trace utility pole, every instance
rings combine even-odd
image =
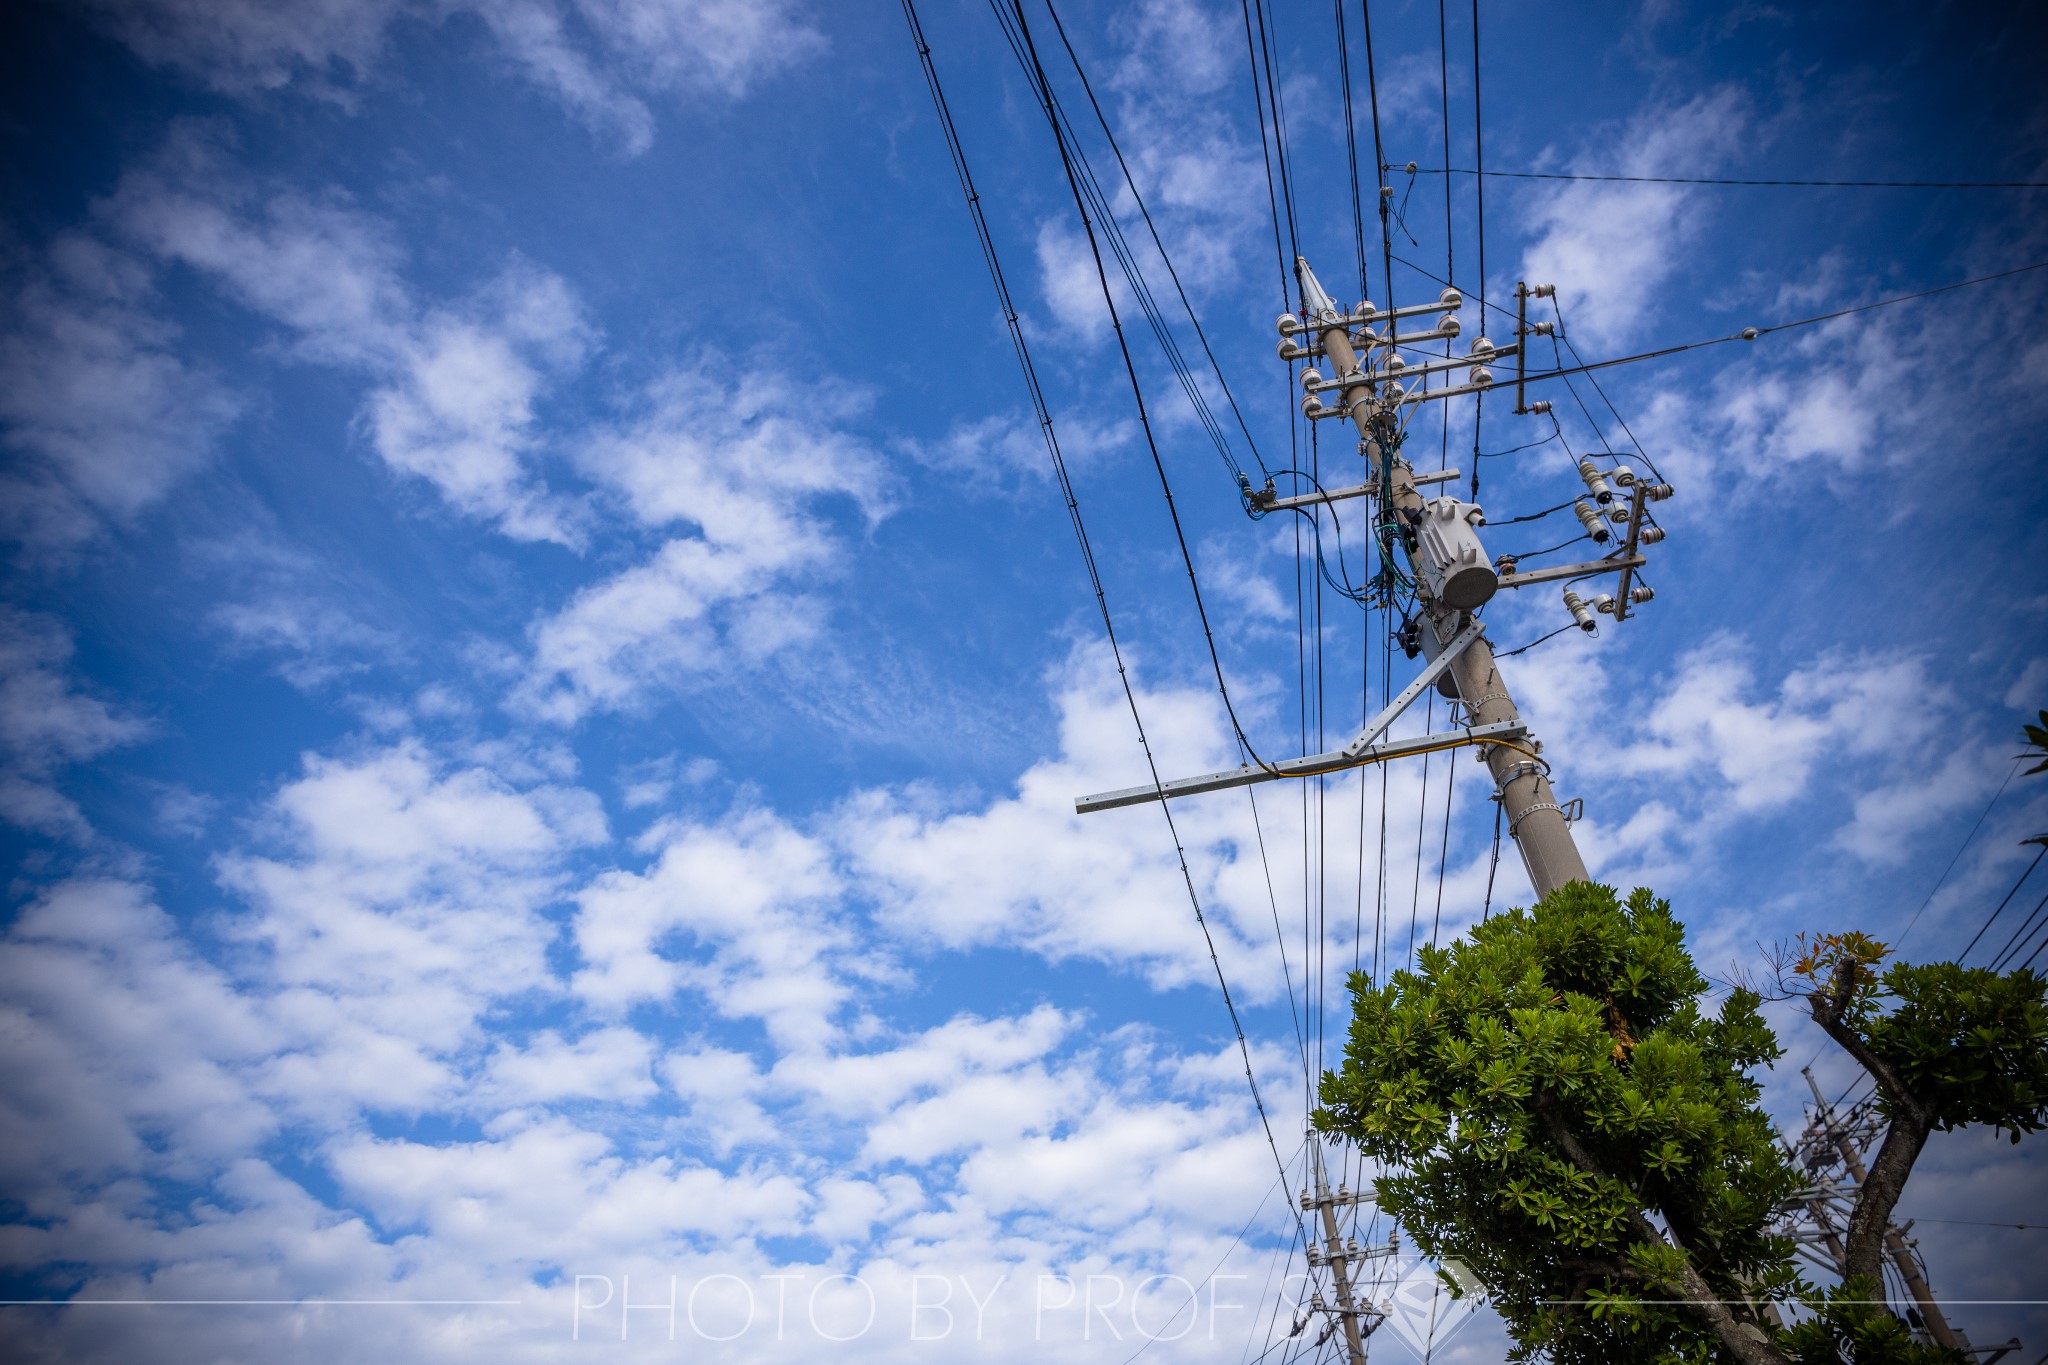
[[[1334,373],[1334,381],[1311,388],[1303,404],[1312,420],[1325,414],[1317,390],[1333,387],[1340,394],[1338,410],[1355,424],[1371,478],[1381,489],[1378,526],[1392,529],[1407,553],[1434,641],[1421,640],[1423,651],[1433,657],[1470,622],[1470,612],[1490,598],[1500,583],[1477,540],[1478,508],[1446,497],[1427,504],[1408,462],[1398,454],[1398,417],[1403,400],[1421,397],[1401,392],[1400,380],[1408,371],[1429,369],[1399,364],[1391,371],[1360,364],[1350,328],[1385,321],[1385,335],[1368,340],[1398,357],[1395,346],[1443,336],[1443,327],[1403,338],[1395,333],[1403,312],[1435,312],[1449,299],[1409,310],[1343,312],[1320,285],[1305,257],[1296,259],[1304,316],[1298,334],[1314,334],[1314,344],[1294,350],[1325,355]],[[1541,744],[1524,731],[1524,742],[1499,741],[1481,749],[1493,777],[1508,828],[1539,897],[1588,874],[1541,756]],[[1519,722],[1520,716],[1487,640],[1481,633],[1457,654],[1450,667],[1468,726]],[[1425,550],[1421,541],[1434,530],[1453,555],[1466,550],[1473,558],[1453,568]],[[1473,347],[1478,362],[1499,353],[1481,338]],[[1479,392],[1490,386],[1490,376],[1468,381],[1464,391]]]
[[[1574,503],[1575,514],[1596,544],[1612,539],[1609,521],[1626,528],[1620,548],[1597,560],[1521,572],[1510,558],[1489,561],[1475,529],[1485,522],[1480,507],[1449,497],[1424,498],[1421,488],[1455,479],[1457,470],[1419,476],[1399,452],[1406,410],[1424,402],[1486,392],[1494,384],[1490,364],[1521,353],[1523,337],[1502,348],[1480,336],[1466,357],[1417,358],[1398,349],[1458,337],[1462,294],[1448,287],[1435,302],[1381,310],[1368,301],[1347,313],[1322,288],[1305,258],[1296,258],[1303,312],[1279,317],[1281,359],[1325,358],[1334,377],[1304,369],[1302,411],[1311,421],[1348,416],[1357,430],[1370,481],[1357,486],[1285,497],[1243,484],[1251,507],[1265,513],[1364,496],[1376,504],[1375,531],[1383,562],[1394,559],[1396,541],[1412,575],[1419,612],[1402,637],[1405,651],[1428,660],[1414,679],[1343,749],[1078,798],[1081,814],[1286,778],[1314,777],[1399,757],[1480,745],[1510,834],[1539,898],[1588,874],[1569,829],[1575,814],[1558,801],[1539,742],[1527,732],[1476,611],[1502,589],[1622,573],[1621,597],[1564,590],[1564,607],[1582,631],[1596,629],[1595,612],[1625,619],[1629,605],[1651,600],[1650,588],[1627,586],[1627,577],[1645,562],[1639,548],[1663,536],[1645,517],[1645,505],[1672,496],[1670,485],[1646,483],[1624,468],[1605,473],[1585,459],[1579,472],[1591,496]],[[1465,723],[1449,732],[1393,741],[1384,736],[1401,712],[1432,684],[1461,705]],[[1442,312],[1433,328],[1400,334],[1400,319]],[[1464,383],[1428,387],[1429,375],[1465,370]],[[1339,394],[1337,407],[1324,405],[1323,393]]]
[[[1301,1193],[1301,1208],[1318,1214],[1324,1239],[1321,1247],[1311,1243],[1306,1254],[1311,1268],[1327,1267],[1331,1273],[1338,1321],[1343,1332],[1350,1365],[1366,1365],[1364,1341],[1384,1318],[1377,1308],[1361,1304],[1352,1280],[1356,1261],[1393,1253],[1398,1245],[1392,1240],[1384,1247],[1361,1248],[1355,1239],[1347,1240],[1341,1234],[1336,1209],[1368,1201],[1371,1195],[1341,1186],[1333,1193],[1328,1185],[1320,1141],[1312,1135],[1308,1143],[1311,1154],[1313,1187]],[[1317,1294],[1311,1298],[1310,1309],[1329,1311]]]
[[[1875,1136],[1880,1124],[1869,1098],[1838,1115],[1819,1089],[1810,1069],[1801,1069],[1815,1100],[1812,1115],[1803,1133],[1790,1146],[1790,1156],[1810,1181],[1780,1212],[1782,1222],[1807,1258],[1838,1276],[1842,1273],[1845,1251],[1842,1235],[1865,1177],[1864,1144]],[[1950,1324],[1934,1296],[1915,1242],[1898,1224],[1887,1224],[1883,1241],[1887,1255],[1916,1306],[1914,1328],[1928,1341],[1989,1365],[2021,1347],[2017,1339],[1996,1347],[1972,1347],[1964,1333]]]

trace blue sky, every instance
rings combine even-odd
[[[20,7],[0,44],[6,592],[0,611],[0,809],[9,850],[0,1250],[15,1297],[353,1301],[350,1307],[25,1308],[0,1317],[25,1359],[506,1359],[674,1355],[662,1310],[617,1311],[704,1285],[690,1350],[736,1360],[809,1356],[860,1320],[854,1275],[879,1297],[877,1325],[833,1352],[1123,1359],[1184,1289],[1102,1305],[1152,1274],[1198,1283],[1204,1322],[1171,1349],[1218,1361],[1261,1349],[1293,1223],[1159,811],[1073,815],[1074,796],[1144,780],[1144,756],[898,8],[736,0],[101,0]],[[2041,273],[1636,366],[1554,393],[1557,426],[1489,400],[1476,437],[1484,459],[1480,498],[1495,524],[1560,504],[1579,487],[1567,450],[1636,449],[1674,484],[1640,617],[1509,662],[1596,875],[1668,894],[1716,974],[1798,930],[1865,928],[1923,958],[1956,954],[2026,865],[2019,840],[2048,826],[2048,779],[2011,778],[2018,724],[2048,699],[2048,535],[2043,532]],[[2039,22],[1917,7],[1651,5],[1480,8],[1485,161],[1490,169],[1762,179],[2044,180]],[[1732,334],[2048,259],[2040,192],[1488,181],[1482,282],[1474,180],[1393,172],[1399,255],[1477,296],[1548,281],[1587,360]],[[1065,449],[1147,730],[1168,776],[1236,762],[1166,509],[1051,140],[988,9],[930,0],[921,13]],[[1341,972],[1380,935],[1403,956],[1414,909],[1449,933],[1529,889],[1468,758],[1388,774],[1384,877],[1379,780],[1181,804],[1178,824],[1292,1181],[1303,1106],[1299,1002],[1341,1024]],[[1240,11],[1197,0],[1061,9],[1258,448],[1230,434],[1247,469],[1309,459],[1353,482],[1349,441],[1307,446],[1271,323],[1282,302]],[[1302,743],[1296,527],[1245,518],[1225,468],[1141,327],[1137,368],[1240,717],[1268,757]],[[1939,1136],[1905,1202],[1945,1297],[2038,1299],[2030,1233],[1932,1219],[2047,1222],[2035,1149]],[[1274,7],[1301,248],[1346,302],[1358,293],[1334,29],[1322,6]],[[1410,3],[1373,9],[1374,75],[1388,161],[1433,168],[1473,158],[1472,18]],[[1381,685],[1380,621],[1324,593],[1322,686],[1333,740]],[[1472,470],[1474,403],[1416,417],[1410,456]],[[1536,588],[1487,608],[1491,638],[1512,649],[1565,624],[1556,595]],[[1769,1100],[1794,1120],[1818,1036],[1789,1017]],[[2048,1333],[2039,1312],[1990,1302],[1956,1310],[1978,1342]],[[1487,532],[1490,552],[1544,549],[1571,533],[1567,514]],[[945,1290],[953,1333],[911,1347],[909,1305]],[[1069,67],[1051,64],[1099,174],[1112,173]],[[1371,153],[1357,10],[1349,11],[1358,138]],[[1304,982],[1304,912],[1318,886],[1328,936]],[[1437,1358],[1499,1358],[1483,1317]],[[2031,882],[1970,962],[1984,961],[2042,889]],[[1397,264],[1397,304],[1439,287]]]

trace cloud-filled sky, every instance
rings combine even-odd
[[[795,0],[38,0],[10,9],[0,53],[0,535],[0,821],[11,856],[0,951],[0,1257],[10,1300],[181,1300],[180,1306],[0,1306],[9,1356],[53,1361],[666,1359],[1127,1358],[1135,1349],[1241,1362],[1288,1332],[1305,1074],[1335,1057],[1350,966],[1386,968],[1530,890],[1469,755],[1177,804],[1187,883],[1157,807],[1075,816],[1075,796],[1146,781],[1146,755],[899,7]],[[2048,702],[2046,271],[1547,386],[1556,421],[1462,399],[1413,418],[1410,459],[1478,474],[1489,552],[1543,552],[1579,530],[1564,504],[1586,451],[1616,451],[1674,484],[1636,618],[1551,639],[1505,664],[1598,877],[1671,896],[1704,968],[1724,976],[1798,930],[1865,928],[1920,959],[1963,952],[2048,828],[2048,779],[2013,776],[2019,723]],[[1425,173],[1474,158],[1473,12],[1389,3],[1346,17],[1373,297],[1387,298],[1372,202],[1373,105],[1390,172],[1396,304],[1462,287],[1467,341],[1520,281],[1556,284],[1554,322],[1587,361],[1766,327],[2048,259],[2047,191],[1714,186],[1645,182],[1488,179]],[[2039,18],[1902,5],[1510,7],[1479,5],[1484,160],[1490,169],[1765,180],[2048,180]],[[928,0],[919,9],[1061,443],[1147,737],[1168,778],[1239,761],[1095,265],[1034,93],[986,5]],[[1072,1],[1059,12],[1245,424],[1205,369],[1197,382],[1240,465],[1358,482],[1353,443],[1301,423],[1271,323],[1283,300],[1243,10],[1217,0]],[[1114,292],[1238,720],[1267,757],[1340,742],[1407,664],[1384,625],[1316,581],[1305,524],[1245,517],[1228,469],[1120,281]],[[2048,1347],[2036,1232],[1975,1225],[2048,1220],[2040,1151],[1968,1133],[1936,1137],[1901,1210],[1971,1337]],[[1323,6],[1268,7],[1299,247],[1346,303],[1360,292],[1335,24]],[[1051,75],[1184,354],[1202,353],[1045,11],[1030,10]],[[1796,1125],[1806,1062],[1838,1093],[1852,1072],[1788,1012],[1768,1101]],[[1567,624],[1553,587],[1501,595],[1484,617],[1503,650]],[[1363,577],[1369,550],[1354,521],[1323,528],[1332,575]],[[1994,958],[2048,886],[2028,881],[1967,961]],[[1497,1360],[1503,1338],[1482,1315],[1433,1358]]]

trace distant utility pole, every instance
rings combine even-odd
[[[1857,1192],[1865,1181],[1864,1147],[1881,1126],[1869,1098],[1840,1114],[1827,1102],[1809,1069],[1802,1069],[1814,1097],[1814,1107],[1804,1131],[1789,1147],[1789,1156],[1809,1181],[1780,1212],[1783,1225],[1808,1259],[1839,1277],[1845,1260],[1844,1235]],[[1935,1298],[1915,1239],[1908,1237],[1910,1223],[1904,1228],[1888,1223],[1884,1238],[1886,1253],[1917,1308],[1908,1312],[1908,1324],[1918,1340],[1959,1352],[1983,1365],[1989,1365],[2021,1347],[2017,1339],[1995,1347],[1972,1347],[1963,1331],[1951,1326]]]
[[[1327,1180],[1320,1141],[1311,1135],[1309,1142],[1312,1164],[1313,1188],[1301,1191],[1301,1209],[1318,1213],[1324,1241],[1319,1245],[1312,1241],[1306,1253],[1310,1268],[1325,1267],[1330,1271],[1336,1304],[1333,1311],[1316,1293],[1309,1302],[1311,1312],[1334,1312],[1342,1330],[1350,1365],[1366,1365],[1365,1340],[1384,1318],[1383,1311],[1360,1298],[1354,1279],[1357,1261],[1394,1254],[1399,1246],[1392,1236],[1385,1246],[1361,1247],[1356,1240],[1342,1237],[1336,1209],[1372,1201],[1370,1191],[1353,1191],[1341,1185],[1333,1194]]]
[[[1374,504],[1375,539],[1385,563],[1398,551],[1410,569],[1418,612],[1400,639],[1407,653],[1427,656],[1420,673],[1342,750],[1084,797],[1075,803],[1081,813],[1292,777],[1310,777],[1415,754],[1478,744],[1493,777],[1504,820],[1538,897],[1588,875],[1569,828],[1576,814],[1558,801],[1539,742],[1528,733],[1476,613],[1499,589],[1622,573],[1621,595],[1584,598],[1567,586],[1563,603],[1573,622],[1591,632],[1597,612],[1624,620],[1631,605],[1651,599],[1648,587],[1629,587],[1628,576],[1645,562],[1638,548],[1662,535],[1644,523],[1644,504],[1671,496],[1669,485],[1646,483],[1625,469],[1602,472],[1588,459],[1579,468],[1590,495],[1575,502],[1574,513],[1596,544],[1611,540],[1610,522],[1625,529],[1621,548],[1599,560],[1517,573],[1513,560],[1489,561],[1479,538],[1482,509],[1447,495],[1428,500],[1420,489],[1457,478],[1458,470],[1418,475],[1399,451],[1406,418],[1419,403],[1484,392],[1494,385],[1490,365],[1513,355],[1519,373],[1523,336],[1503,348],[1480,336],[1466,357],[1429,358],[1400,350],[1457,338],[1463,294],[1451,287],[1430,303],[1382,310],[1368,301],[1347,312],[1321,286],[1305,258],[1296,258],[1303,313],[1280,316],[1282,360],[1323,358],[1333,374],[1304,370],[1302,410],[1311,421],[1348,416],[1356,428],[1369,480],[1361,485],[1281,498],[1272,487],[1245,490],[1255,508],[1270,512],[1365,496]],[[1462,707],[1465,723],[1451,732],[1400,740],[1384,738],[1393,721],[1432,684]],[[1432,328],[1399,334],[1401,318],[1442,313]],[[1465,370],[1464,382],[1429,388],[1428,376]],[[1545,326],[1522,323],[1517,332],[1536,335]],[[1549,296],[1550,286],[1539,286],[1524,297]],[[1547,413],[1548,403],[1517,410]]]

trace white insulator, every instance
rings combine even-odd
[[[1654,599],[1655,593],[1653,589],[1647,586],[1638,586],[1631,589],[1629,599],[1632,604],[1639,604],[1646,603]]]
[[[1666,537],[1666,533],[1663,528],[1655,526],[1645,526],[1639,532],[1638,539],[1640,544],[1654,544],[1662,542]]]
[[[1660,502],[1668,499],[1675,495],[1675,489],[1669,483],[1660,483],[1649,486],[1644,492],[1648,500]]]
[[[1533,324],[1530,329],[1530,334],[1537,336],[1549,336],[1553,334],[1555,324],[1546,321]]]
[[[1573,504],[1574,513],[1590,537],[1597,543],[1605,543],[1611,534],[1596,508],[1583,498],[1575,500]]]
[[[1283,339],[1277,345],[1277,355],[1284,361],[1291,361],[1309,356],[1312,352],[1309,348],[1298,345],[1288,340]]]
[[[1612,615],[1615,609],[1615,599],[1609,594],[1603,593],[1598,595],[1593,599],[1591,604],[1596,612],[1603,614]]]
[[[1439,320],[1437,330],[1446,337],[1453,338],[1459,335],[1461,330],[1461,324],[1458,318],[1453,314],[1446,314]]]
[[[1486,337],[1482,335],[1472,342],[1470,354],[1474,359],[1491,356],[1496,349],[1493,343]]]
[[[1361,320],[1369,320],[1376,311],[1372,301],[1368,299],[1361,299],[1354,309],[1352,316]]]
[[[1455,309],[1461,307],[1464,300],[1461,291],[1454,287],[1447,287],[1441,292],[1439,301],[1442,306],[1448,309]]]
[[[1300,409],[1304,416],[1312,418],[1320,415],[1324,410],[1324,405],[1318,396],[1309,393],[1302,398]]]
[[[1388,383],[1386,390],[1386,398],[1392,402],[1397,402],[1408,394],[1408,390],[1398,383]]]
[[[1626,466],[1620,466],[1614,470],[1611,476],[1613,484],[1622,488],[1631,488],[1637,480],[1637,476],[1631,468]]]
[[[1301,373],[1300,382],[1305,392],[1313,392],[1323,383],[1323,379],[1319,371],[1313,368],[1307,368]]]
[[[1547,400],[1540,400],[1529,405],[1530,414],[1541,415],[1550,413],[1553,405]]]
[[[1282,313],[1276,321],[1276,328],[1282,336],[1290,336],[1302,329],[1301,320],[1291,313]]]
[[[1564,606],[1583,632],[1592,632],[1597,628],[1597,622],[1583,599],[1577,593],[1567,589],[1563,595]]]
[[[1490,370],[1483,367],[1471,369],[1468,376],[1468,382],[1473,385],[1481,387],[1490,386],[1493,382],[1493,376]]]
[[[1385,359],[1385,370],[1390,374],[1396,373],[1408,367],[1408,361],[1397,353],[1390,353]]]
[[[1593,495],[1597,504],[1605,505],[1613,501],[1614,495],[1603,474],[1591,459],[1581,459],[1578,468],[1584,482]]]
[[[1617,524],[1625,524],[1629,519],[1631,514],[1630,509],[1627,505],[1615,503],[1605,509],[1606,515]]]
[[[1546,298],[1555,296],[1555,284],[1540,284],[1532,287],[1531,296],[1539,298]]]

